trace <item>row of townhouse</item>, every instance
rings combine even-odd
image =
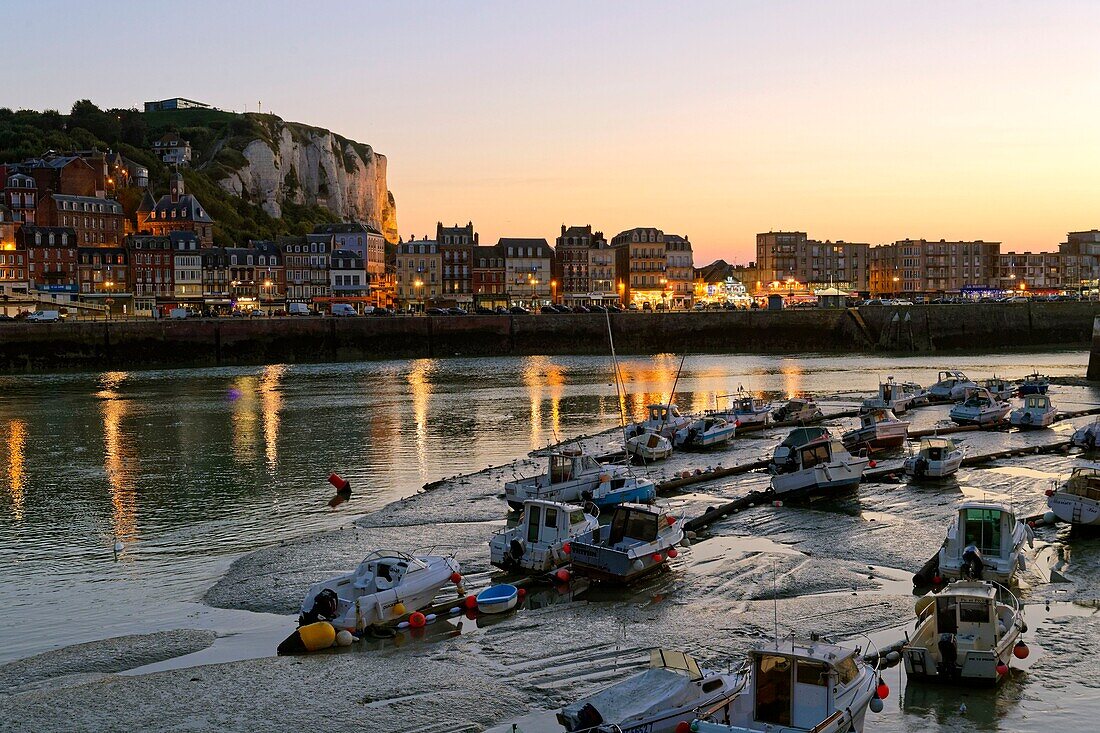
[[[412,237],[398,245],[395,264],[396,300],[400,306],[417,310],[432,306],[491,307],[520,305],[538,307],[551,303],[570,305],[663,303],[671,307],[686,308],[692,305],[694,272],[692,249],[689,239],[653,228],[636,228],[619,233],[609,243],[601,231],[594,231],[592,225],[562,227],[553,247],[545,238],[501,237],[495,245],[482,245],[472,223],[447,227],[438,222],[434,239]]]
[[[809,239],[805,232],[771,232],[757,234],[756,242],[755,282],[744,283],[750,292],[759,294],[771,290],[808,290],[831,286],[872,295],[937,295],[978,294],[991,291],[1048,292],[1095,290],[1100,276],[1100,230],[1070,232],[1056,252],[1001,252],[1000,242],[905,239],[883,245]]]

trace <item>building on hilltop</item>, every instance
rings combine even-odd
[[[173,231],[189,231],[195,233],[203,247],[213,246],[213,220],[195,196],[186,193],[183,176],[176,170],[171,176],[169,193],[162,196],[156,201],[146,192],[136,214],[138,232],[163,236]]]
[[[165,163],[171,165],[187,165],[191,162],[192,152],[190,142],[182,137],[177,133],[169,132],[153,142],[152,151]]]
[[[76,232],[78,243],[82,246],[121,246],[124,235],[124,212],[121,203],[115,200],[90,196],[69,195],[54,193],[41,197],[35,221],[45,226],[58,227],[72,227]]]
[[[201,102],[179,97],[156,101],[145,101],[144,106],[144,112],[153,112],[186,109],[213,109],[210,105]]]
[[[504,257],[505,271],[505,285],[510,304],[536,309],[550,302],[553,290],[552,263],[554,252],[545,238],[500,238],[497,245]]]
[[[37,184],[34,178],[23,173],[13,172],[5,176],[5,187],[0,201],[4,203],[10,214],[12,222],[19,225],[36,225],[36,214],[38,203],[38,191]]]

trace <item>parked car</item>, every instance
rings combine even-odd
[[[606,306],[606,311],[610,313],[622,313],[623,309],[617,306],[613,305]]]
[[[627,308],[630,311],[635,312],[640,310],[640,309],[637,303],[630,303]]]
[[[605,307],[597,304],[593,304],[588,306],[589,311],[595,313],[605,313],[609,310]]]
[[[669,310],[669,306],[667,304],[663,303],[657,303],[655,309],[658,311],[667,311]]]
[[[457,315],[459,316],[464,315],[468,315],[468,313],[465,309],[455,306],[457,307],[451,307],[446,310],[448,315]]]
[[[522,306],[515,305],[517,306],[513,306],[509,309],[509,313],[516,315],[525,315],[530,314],[530,311]]]
[[[557,308],[552,305],[547,305],[540,308],[540,313],[545,314],[558,314]]]
[[[288,314],[292,316],[308,316],[312,314],[307,304],[303,303],[289,303],[287,310]]]
[[[426,315],[439,316],[443,316],[447,315],[447,311],[442,308],[438,307],[430,307],[425,310]]]
[[[56,310],[37,310],[29,314],[26,319],[29,322],[40,322],[44,323],[49,322],[56,322],[60,320],[60,313]]]
[[[0,321],[11,321],[15,320],[13,317],[5,313],[0,313]]]
[[[652,312],[653,308],[652,304],[648,302],[644,302],[642,306],[642,310],[644,311],[648,311]]]
[[[493,309],[488,307],[483,306],[479,306],[475,309],[475,313],[481,315],[492,315],[496,313]]]
[[[185,308],[172,308],[169,312],[169,317],[172,319],[185,319],[191,316],[190,312]]]
[[[384,307],[375,307],[370,313],[371,316],[378,317],[391,317],[395,315],[394,311],[388,308]]]
[[[572,308],[572,313],[589,313],[590,311],[586,306],[582,305],[577,305]]]
[[[560,314],[567,314],[572,312],[571,308],[562,304],[552,304],[551,306],[554,310],[556,312]]]
[[[501,314],[506,315],[510,313],[509,309],[503,306],[498,306],[493,310],[497,314]]]
[[[358,315],[354,307],[349,304],[341,303],[335,303],[331,305],[330,314],[335,317],[353,317]]]

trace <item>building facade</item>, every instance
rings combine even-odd
[[[567,227],[563,224],[555,243],[554,278],[557,284],[555,300],[570,305],[581,305],[593,302],[592,294],[595,290],[591,268],[593,248],[607,250],[608,244],[602,232],[593,230],[591,225]],[[614,293],[613,285],[609,290]]]
[[[171,231],[162,236],[168,237],[172,245],[173,255],[173,298],[175,306],[200,310],[203,305],[203,266],[200,241],[194,232],[184,231]]]
[[[667,279],[666,275],[667,263],[664,232],[655,228],[635,228],[621,232],[611,239],[611,245],[616,251],[616,274],[621,286],[622,302],[628,306],[656,305],[663,302],[666,296]]]
[[[358,222],[319,224],[314,230],[314,234],[333,234],[335,249],[353,253],[363,260],[368,279],[368,285],[373,285],[375,280],[385,275],[386,271],[385,250],[385,239],[381,232],[372,226]]]
[[[122,205],[118,201],[103,198],[62,194],[50,194],[41,198],[35,220],[44,226],[59,227],[69,227],[75,230],[79,246],[121,246],[124,238],[124,214]]]
[[[793,282],[798,284],[803,291],[831,287],[849,291],[864,292],[870,288],[869,277],[870,244],[842,241],[821,241],[809,239],[805,232],[770,232],[756,234],[756,267],[762,290],[771,285]]]
[[[483,246],[479,245],[474,248],[471,273],[474,302],[474,307],[486,307],[490,308],[507,307],[509,302],[505,280],[506,276],[505,257],[499,246]]]
[[[442,291],[442,259],[438,243],[425,237],[421,240],[412,239],[398,244],[395,271],[397,284],[396,303],[401,308],[422,311],[438,300]]]
[[[172,302],[174,298],[174,251],[170,237],[149,235],[131,235],[125,240],[130,262],[129,274],[131,279],[130,287],[134,297],[134,309],[137,314],[152,315],[162,305]]]
[[[330,260],[330,288],[332,301],[351,305],[361,314],[364,306],[369,303],[370,288],[364,259],[357,253],[349,250],[336,249],[332,254]]]
[[[190,163],[192,154],[190,142],[184,139],[176,133],[169,132],[153,143],[153,152],[165,163],[171,165],[186,165]]]
[[[692,307],[694,292],[694,264],[691,244],[687,237],[671,234],[665,234],[666,265],[663,303],[672,309],[687,309]]]
[[[185,231],[195,233],[203,247],[213,246],[213,231],[214,221],[194,196],[186,193],[184,179],[180,173],[176,172],[171,175],[169,193],[155,201],[147,192],[138,208],[136,215],[138,232],[164,236],[174,231]]]
[[[538,308],[549,303],[553,293],[552,270],[553,251],[545,238],[501,238],[496,245],[504,256],[505,272],[505,287],[511,305],[517,305],[533,308]]]
[[[315,299],[328,298],[330,294],[329,269],[329,259],[334,248],[335,237],[331,234],[310,234],[303,236],[278,238],[277,243],[283,253],[287,295],[287,302],[313,303]]]
[[[869,261],[868,288],[872,296],[926,295],[975,293],[998,288],[1000,243],[980,241],[935,241],[907,239],[871,248]]]
[[[472,274],[473,249],[479,244],[479,237],[471,222],[464,226],[444,227],[441,222],[437,222],[436,240],[441,257],[441,296],[461,306],[473,306]]]
[[[45,227],[34,225],[24,225],[15,232],[16,246],[25,249],[27,256],[27,275],[29,288],[37,291],[74,296],[79,292],[79,281],[76,233],[71,227]]]

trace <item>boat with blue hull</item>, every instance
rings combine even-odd
[[[510,583],[493,585],[477,594],[476,601],[478,610],[483,613],[502,613],[514,608],[518,601],[518,588]]]
[[[574,572],[578,575],[606,582],[628,583],[663,567],[669,558],[675,558],[679,552],[675,547],[684,541],[683,517],[674,515],[659,507],[635,504],[619,504],[615,509],[609,524],[577,538],[571,545]]]
[[[1022,396],[1033,394],[1047,394],[1049,387],[1049,377],[1036,372],[1026,376],[1021,382],[1018,389],[1018,393]]]

